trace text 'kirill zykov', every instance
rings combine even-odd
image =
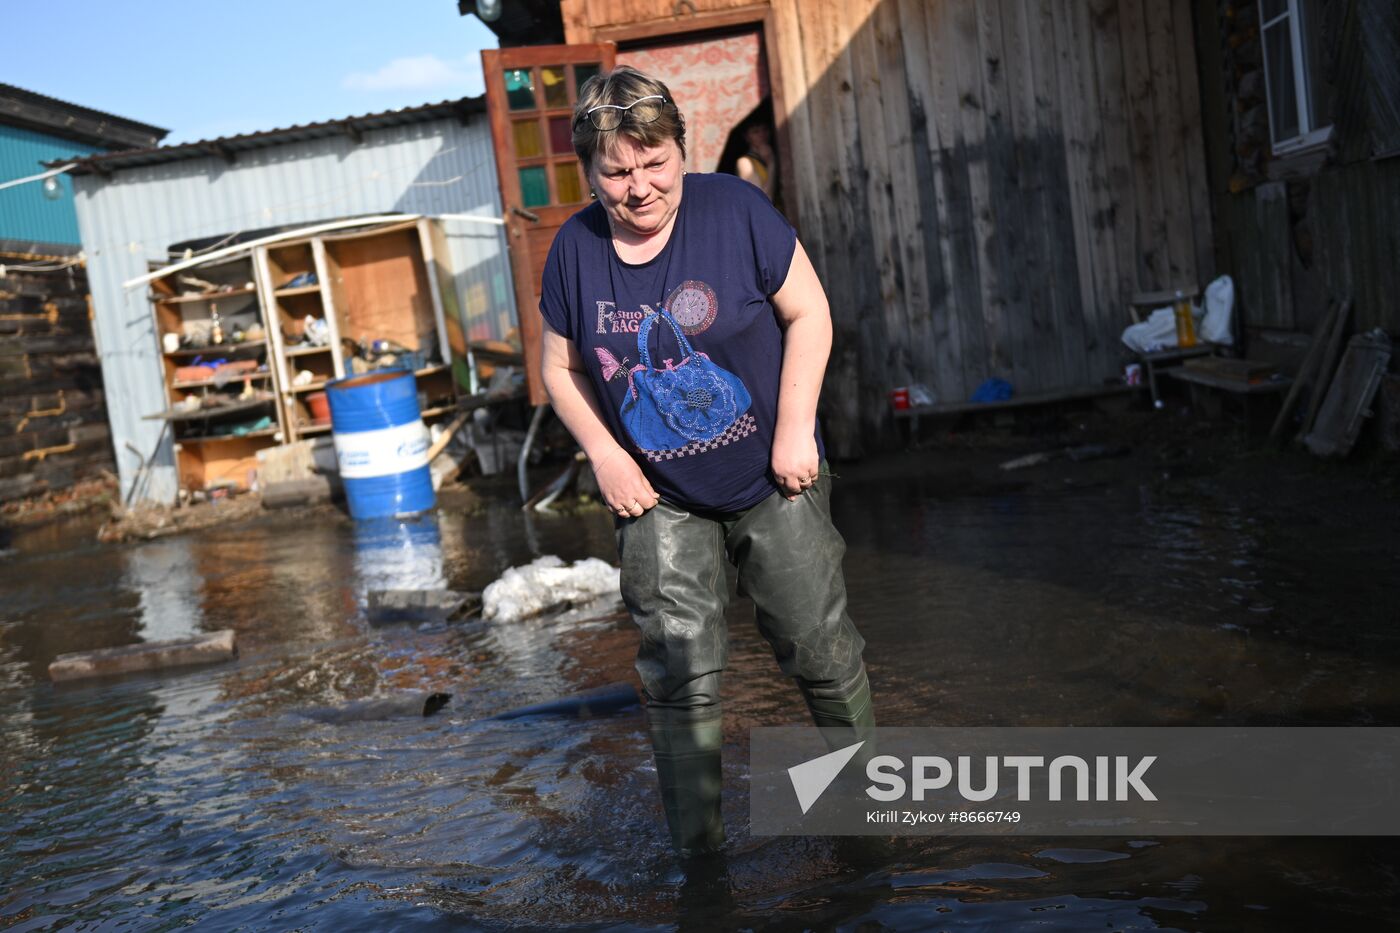
[[[1157,797],[1143,781],[1143,776],[1157,756],[1143,756],[1131,765],[1128,756],[1098,756],[1092,759],[1092,783],[1090,762],[1078,756],[1067,755],[1053,758],[1047,766],[1044,756],[987,756],[979,769],[971,756],[958,756],[953,763],[941,756],[913,756],[909,762],[909,779],[904,778],[905,762],[894,756],[882,755],[871,758],[866,767],[867,778],[873,783],[865,792],[870,798],[885,802],[903,799],[908,792],[914,801],[923,801],[926,792],[942,790],[955,783],[959,795],[966,800],[976,802],[993,799],[999,791],[999,776],[1002,770],[1014,771],[1018,802],[1032,800],[1032,784],[1041,768],[1047,781],[1045,800],[1064,801],[1067,788],[1073,793],[1068,799],[1079,801],[1127,801],[1133,792],[1143,801],[1156,801]]]

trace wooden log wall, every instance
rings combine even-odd
[[[1190,0],[777,0],[757,8],[723,0],[562,0],[568,42],[625,35],[624,26],[647,26],[654,40],[668,23],[679,32],[689,19],[728,21],[747,8],[770,15],[769,58],[779,88],[793,177],[784,181],[787,200],[796,205],[800,234],[829,292],[836,334],[823,405],[828,442],[838,456],[853,456],[895,440],[886,395],[895,386],[924,382],[942,402],[961,402],[987,377],[1005,378],[1020,394],[1098,384],[1121,370],[1120,340],[1130,293],[1195,283],[1213,276],[1213,246]]]
[[[56,272],[25,272],[9,269],[0,279],[0,503],[66,488],[81,480],[115,470],[100,370],[92,332],[86,275],[80,267]]]
[[[1205,130],[1218,235],[1218,266],[1236,278],[1237,312],[1247,341],[1261,331],[1311,332],[1332,299],[1352,298],[1354,331],[1378,328],[1400,336],[1400,231],[1393,219],[1400,210],[1400,34],[1400,11],[1391,0],[1334,0],[1322,6],[1316,40],[1324,43],[1335,132],[1330,147],[1289,159],[1272,158],[1268,148],[1257,9],[1252,0],[1195,0]]]

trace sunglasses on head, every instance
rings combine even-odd
[[[649,95],[638,99],[625,106],[608,104],[595,106],[584,113],[578,120],[587,119],[596,130],[602,131],[613,130],[622,124],[624,117],[629,117],[635,124],[642,125],[654,122],[658,119],[669,101],[663,95]]]

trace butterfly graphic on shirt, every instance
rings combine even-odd
[[[616,379],[625,379],[631,367],[631,360],[625,354],[620,361],[608,349],[601,347],[594,347],[595,351],[602,369],[602,374],[605,382],[610,382]]]

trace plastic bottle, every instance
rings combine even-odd
[[[1190,301],[1181,290],[1176,290],[1174,310],[1177,342],[1179,348],[1187,348],[1195,346],[1198,341]]]

